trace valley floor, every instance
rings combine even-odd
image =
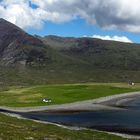
[[[136,91],[138,92],[133,92],[125,93],[117,95],[108,96],[106,97],[102,97],[95,99],[83,101],[76,102],[72,103],[68,103],[60,105],[52,105],[46,106],[28,107],[2,107],[1,105],[0,109],[9,111],[18,112],[24,112],[41,111],[55,112],[72,111],[88,111],[105,110],[115,110],[113,109],[119,110],[123,108],[119,108],[120,105],[132,99],[136,98],[140,96],[140,91]]]
[[[41,109],[37,107],[37,103],[41,103],[38,105],[45,106],[40,108],[47,110],[47,108],[51,110],[54,108],[58,107],[58,109],[65,107],[72,105],[71,107],[79,106],[79,109],[83,107],[79,103],[87,103],[89,106],[94,100],[94,105],[100,107],[96,104],[103,102],[105,103],[111,99],[114,100],[114,99],[132,95],[135,96],[140,93],[138,92],[140,88],[139,84],[133,87],[126,84],[77,84],[73,85],[62,85],[44,86],[40,86],[24,88],[9,88],[8,90],[0,92],[0,106],[8,106],[4,109],[14,108],[23,107],[22,110],[20,108],[19,111],[32,111],[30,109],[35,109],[31,107]],[[50,124],[46,124],[29,120],[8,116],[0,113],[0,140],[28,140],[66,140],[103,140],[101,139],[108,140],[124,140],[126,139],[114,135],[101,132],[88,130],[73,130],[64,128]],[[52,98],[53,102],[51,106],[49,103],[46,109],[46,104],[40,102],[42,98],[46,97],[47,95]],[[121,95],[121,93],[125,93],[128,92],[132,92],[134,93],[129,93]],[[55,105],[57,104],[61,104],[65,102],[65,105]],[[89,101],[82,101],[84,100],[88,100],[93,99]],[[104,97],[108,95],[110,97]],[[24,107],[30,107],[28,109]],[[103,98],[96,99],[100,97]],[[77,103],[72,103],[76,101]],[[102,105],[99,106],[102,107]]]

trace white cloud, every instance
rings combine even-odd
[[[122,42],[133,43],[130,39],[125,36],[107,36],[109,35],[105,36],[97,35],[93,35],[92,38],[96,38],[104,40],[109,40]]]
[[[95,24],[105,29],[115,29],[133,32],[140,32],[140,15],[139,17],[140,9],[140,4],[139,0],[85,0],[2,0],[2,2],[0,2],[0,17],[4,18],[14,23],[23,28],[33,27],[35,28],[39,27],[38,28],[42,26],[44,21],[50,21],[55,23],[66,22],[74,19],[78,17],[85,19],[85,20],[91,24]],[[38,8],[34,8],[30,6],[31,3],[35,5]]]
[[[21,27],[21,28],[34,27],[39,28],[42,24],[42,19],[38,18],[39,16],[39,10],[37,9],[35,10],[31,8],[29,8],[29,6],[27,2],[24,1],[26,0],[22,0],[19,2],[16,0],[5,0],[0,6],[0,17],[5,19]]]

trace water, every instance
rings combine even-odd
[[[83,127],[90,128],[94,129],[101,130],[116,132],[140,135],[140,97],[129,101],[130,102],[124,102],[126,103],[121,105],[125,108],[127,108],[127,110],[110,110],[87,112],[61,112],[49,113],[44,111],[40,112],[20,113],[16,113],[22,115],[23,117],[32,119],[50,122],[66,125],[70,126]]]
[[[83,127],[109,131],[115,132],[119,132],[135,134],[140,134],[140,112],[136,111],[96,111],[92,112],[88,112],[62,113],[53,113],[39,112],[25,113],[21,115],[27,118],[38,120],[50,122],[57,123],[65,125],[72,126]]]
[[[139,97],[131,98],[133,99],[129,101],[124,103],[124,105],[122,102],[122,105],[130,110],[135,110],[140,111],[140,97],[138,96]]]

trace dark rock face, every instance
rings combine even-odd
[[[3,19],[0,19],[0,58],[1,64],[8,65],[15,64],[17,63],[26,64],[27,59],[33,56],[28,56],[32,53],[29,53],[34,50],[39,51],[40,54],[41,52],[43,56],[45,51],[43,47],[44,45],[41,40],[38,39],[28,34],[21,29],[15,25]],[[37,58],[39,56],[35,56],[37,60]],[[44,56],[43,57],[44,59]]]

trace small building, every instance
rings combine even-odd
[[[52,100],[47,98],[45,98],[41,101],[48,103],[52,102]]]
[[[135,86],[134,85],[136,84],[134,82],[130,81],[129,80],[129,85]]]
[[[133,86],[136,84],[133,82],[130,84]]]

